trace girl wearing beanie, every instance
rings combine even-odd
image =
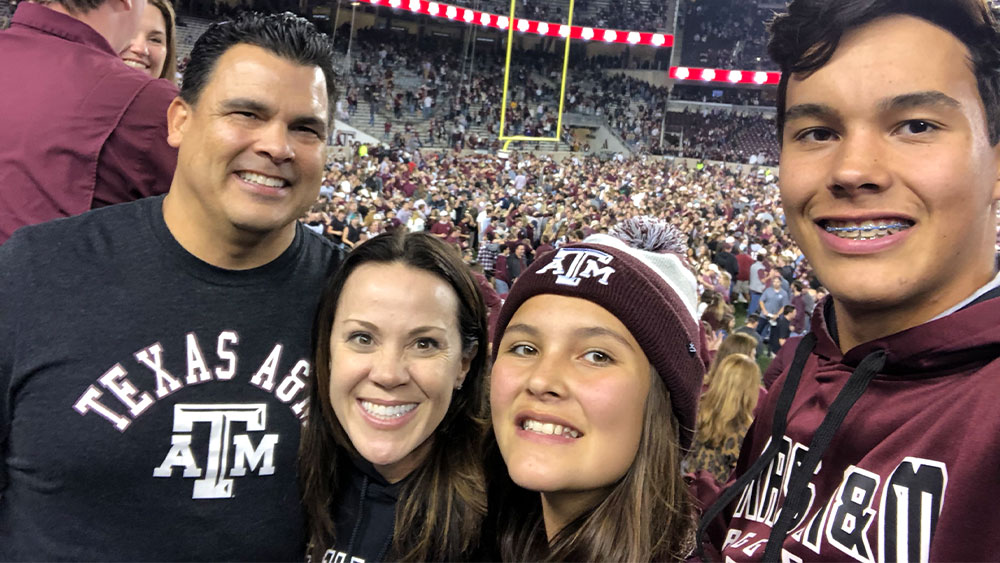
[[[644,216],[624,221],[608,235],[597,235],[536,260],[513,286],[498,320],[491,385],[491,403],[495,442],[492,453],[489,516],[499,542],[497,555],[505,560],[643,561],[684,559],[693,545],[693,507],[680,471],[681,460],[690,443],[704,367],[699,351],[701,336],[696,319],[696,280],[683,261],[679,233],[664,223]]]

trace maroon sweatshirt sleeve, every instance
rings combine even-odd
[[[93,204],[94,208],[130,201],[141,198],[166,193],[170,186],[177,161],[177,150],[167,144],[167,108],[178,92],[176,86],[165,80],[154,80],[143,87],[123,114],[119,123],[108,138],[100,154]]]

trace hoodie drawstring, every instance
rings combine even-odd
[[[363,475],[363,478],[357,515],[356,518],[356,522],[351,535],[348,546],[347,553],[354,553],[354,544],[361,527],[363,516],[363,512],[365,500],[369,483],[369,479],[367,475]]]
[[[791,472],[787,493],[778,518],[771,530],[762,561],[781,561],[781,551],[784,541],[794,522],[801,518],[800,513],[806,509],[808,485],[822,457],[849,411],[865,391],[872,380],[884,366],[886,361],[886,351],[881,349],[869,354],[861,361],[831,405],[828,412],[813,436],[808,450],[800,467]]]

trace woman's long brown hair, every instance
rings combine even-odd
[[[741,332],[732,332],[723,341],[715,355],[708,369],[704,378],[704,384],[710,385],[722,361],[727,357],[734,354],[743,354],[752,357],[756,357],[757,341],[752,335]]]
[[[761,378],[760,369],[754,360],[748,355],[738,353],[729,355],[719,362],[713,372],[713,377],[706,392],[701,396],[696,425],[696,440],[710,447],[720,447],[729,438],[735,436],[740,439],[753,420],[753,413],[758,401]]]
[[[694,507],[680,471],[681,453],[678,442],[678,424],[672,412],[668,393],[662,379],[653,371],[651,389],[646,401],[643,430],[636,457],[628,471],[602,502],[567,525],[548,542],[542,518],[540,494],[519,487],[511,481],[493,439],[488,448],[490,475],[490,525],[497,532],[499,553],[505,561],[673,561],[684,559],[693,548]]]
[[[338,300],[347,279],[360,265],[368,263],[398,263],[429,272],[443,279],[454,289],[459,300],[458,322],[462,339],[463,353],[473,354],[470,368],[461,388],[455,392],[445,417],[433,434],[434,440],[427,458],[408,478],[400,491],[396,507],[393,540],[387,559],[401,561],[433,561],[466,559],[478,547],[481,524],[486,512],[486,494],[481,453],[481,442],[485,426],[484,409],[484,377],[487,349],[486,307],[473,277],[454,249],[433,235],[400,231],[375,237],[354,249],[328,284],[321,301],[314,331],[316,378],[312,387],[308,419],[302,433],[299,456],[299,467],[310,538],[309,553],[314,562],[322,561],[323,554],[336,540],[332,514],[340,493],[336,488],[337,481],[351,463],[346,455],[360,456],[333,412],[329,397],[330,361],[330,338]]]

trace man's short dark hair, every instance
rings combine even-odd
[[[796,311],[796,307],[792,305],[787,305],[783,307],[781,315],[782,313],[783,317]]]
[[[809,75],[828,63],[845,33],[885,16],[906,15],[917,17],[945,29],[963,43],[970,52],[970,63],[977,80],[979,94],[985,107],[990,143],[994,146],[1000,143],[1000,32],[994,12],[984,0],[794,0],[788,7],[787,13],[779,15],[770,23],[771,38],[768,48],[770,56],[779,66],[782,72],[777,98],[777,120],[779,140],[783,132],[788,81],[793,74]]]
[[[759,322],[760,318],[759,315],[755,314],[749,314],[745,322],[749,325],[755,325]]]
[[[233,46],[243,44],[256,46],[303,66],[320,68],[324,74],[327,90],[329,120],[333,119],[333,102],[336,98],[333,64],[333,50],[328,37],[307,20],[288,12],[280,14],[265,14],[250,12],[241,15],[233,20],[214,23],[202,34],[195,44],[184,72],[180,97],[190,105],[196,104],[220,57]]]

